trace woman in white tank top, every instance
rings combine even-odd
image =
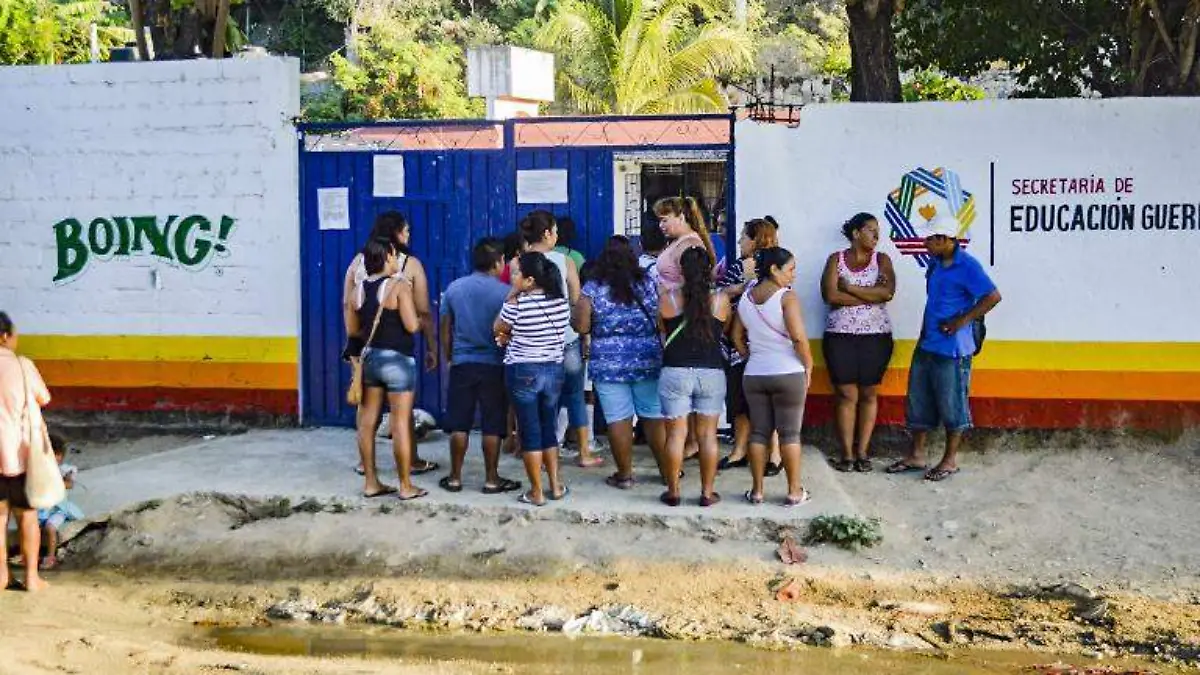
[[[796,264],[793,255],[785,249],[775,247],[759,250],[755,257],[758,282],[747,291],[738,305],[739,322],[734,326],[733,341],[739,352],[749,354],[742,387],[749,405],[752,431],[749,449],[753,486],[744,495],[748,502],[758,504],[764,500],[763,487],[768,442],[773,433],[778,433],[789,490],[784,505],[795,506],[808,501],[810,495],[801,485],[801,431],[804,405],[812,374],[812,357],[798,299],[789,286],[794,281]]]
[[[830,307],[822,343],[826,366],[835,390],[835,428],[842,455],[833,465],[839,471],[870,472],[873,468],[868,455],[878,408],[877,393],[893,351],[892,326],[886,306],[895,293],[895,274],[890,257],[876,250],[880,234],[878,221],[870,213],[858,213],[842,226],[843,235],[852,243],[848,249],[832,254],[827,261],[822,278],[822,296]]]

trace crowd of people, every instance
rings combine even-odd
[[[742,497],[754,505],[765,501],[765,478],[783,472],[788,480],[781,504],[794,507],[811,499],[801,480],[802,416],[814,369],[807,328],[793,286],[798,265],[793,253],[779,246],[779,223],[769,216],[748,221],[740,233],[736,257],[722,261],[694,200],[668,197],[653,205],[658,221],[644,226],[637,243],[616,234],[590,263],[560,236],[573,225],[542,210],[528,214],[509,238],[478,240],[471,251],[472,273],[449,284],[441,304],[439,344],[424,265],[409,249],[410,226],[399,212],[380,214],[366,243],[346,270],[343,299],[347,359],[362,364],[357,424],[364,496],[416,499],[428,494],[411,479],[440,467],[418,456],[413,430],[417,334],[424,335],[423,366],[430,371],[449,363],[449,395],[443,423],[450,436],[451,465],[438,484],[444,491],[461,492],[470,431],[480,422],[485,469],[484,494],[519,493],[519,501],[539,506],[570,494],[560,472],[559,414],[565,410],[581,468],[601,467],[605,460],[590,451],[589,426],[608,434],[614,470],[603,482],[618,490],[636,485],[633,457],[635,439],[641,434],[656,460],[665,505],[682,504],[685,460],[699,460],[699,504],[709,508],[723,499],[714,489],[717,472],[748,466],[751,484]],[[971,427],[969,392],[972,361],[984,339],[983,317],[1001,300],[999,292],[980,263],[960,247],[958,222],[938,216],[927,225],[926,303],[920,336],[909,370],[905,420],[914,440],[906,457],[886,467],[887,473],[922,472],[927,481],[943,481],[958,472],[957,455],[964,432]],[[828,256],[819,284],[829,309],[821,343],[836,402],[837,470],[869,473],[879,390],[893,353],[892,324],[886,307],[897,291],[893,262],[877,248],[881,229],[875,216],[860,212],[841,226],[849,246]],[[37,570],[56,565],[57,529],[83,515],[69,500],[39,511],[27,497],[27,468],[50,393],[32,361],[18,354],[18,332],[10,316],[0,311],[0,524],[16,520],[25,579],[11,579],[7,565],[0,565],[0,587],[37,590],[45,586]],[[376,437],[386,408],[398,473],[398,486],[381,481],[375,463]],[[499,459],[506,446],[522,455],[528,486],[499,474]],[[942,460],[928,467],[925,446],[928,433],[941,426],[947,433]],[[47,434],[66,488],[72,486],[75,470],[65,462],[66,440]],[[720,459],[716,428],[723,413],[735,427],[732,452]],[[591,375],[596,420],[590,420],[584,388]]]
[[[723,499],[714,489],[717,472],[748,467],[751,484],[741,497],[753,505],[765,501],[765,477],[786,473],[785,506],[797,506],[811,499],[801,480],[801,429],[814,360],[795,284],[797,261],[779,242],[779,223],[770,216],[749,220],[741,231],[736,255],[721,261],[698,206],[690,197],[658,200],[637,242],[614,234],[591,262],[569,246],[574,223],[541,210],[530,212],[509,237],[481,239],[471,250],[473,273],[451,282],[441,302],[440,344],[432,339],[434,322],[423,267],[408,249],[408,224],[398,212],[381,214],[366,245],[347,271],[344,301],[348,359],[361,359],[364,393],[357,417],[365,497],[395,494],[406,500],[427,495],[410,477],[437,467],[416,457],[411,424],[417,369],[414,335],[426,334],[425,367],[449,364],[449,397],[443,425],[451,438],[451,466],[438,485],[449,492],[460,492],[469,436],[478,417],[486,474],[483,493],[519,492],[520,502],[539,506],[570,493],[560,474],[559,414],[566,411],[568,439],[580,449],[576,464],[589,469],[605,463],[590,451],[589,426],[608,436],[614,466],[604,483],[619,490],[635,486],[634,441],[640,434],[656,460],[665,505],[682,504],[685,460],[699,460],[699,505],[709,507]],[[927,304],[917,349],[910,369],[906,416],[915,441],[907,457],[886,467],[888,473],[922,471],[927,481],[942,481],[957,472],[957,451],[964,431],[971,426],[968,396],[972,360],[983,344],[982,318],[1001,298],[982,266],[959,245],[957,221],[939,215],[928,224]],[[893,353],[892,323],[886,307],[897,291],[892,259],[878,249],[881,228],[875,216],[860,212],[841,226],[849,246],[828,256],[819,284],[829,309],[821,344],[836,403],[837,471],[873,472],[870,452],[881,386]],[[374,466],[374,442],[384,401],[388,404],[400,486],[381,483]],[[924,448],[927,432],[940,426],[947,430],[946,450],[939,463],[927,468]],[[506,447],[522,456],[528,484],[499,475],[499,459]],[[717,427],[722,414],[734,425],[732,453],[720,458]],[[589,378],[593,385],[595,420],[589,418],[585,390]]]

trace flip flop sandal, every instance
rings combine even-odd
[[[410,496],[406,497],[397,493],[397,496],[400,501],[410,501],[422,498],[428,496],[428,491],[423,489],[419,489],[418,492]]]
[[[463,488],[461,482],[454,483],[448,475],[439,480],[438,485],[444,490],[453,493],[461,492]]]
[[[545,501],[539,503],[534,501],[529,497],[527,493],[522,493],[518,498],[518,502],[528,505],[539,507],[545,506]]]
[[[856,464],[853,460],[842,459],[832,463],[833,468],[840,472],[850,472],[856,469]]]
[[[860,459],[855,461],[853,465],[854,471],[861,473],[868,473],[873,471],[874,467],[872,461],[869,459]]]
[[[632,488],[636,485],[636,481],[634,477],[622,477],[617,474],[613,474],[606,478],[605,482],[608,486],[623,490],[627,490]]]
[[[354,468],[355,473],[360,476],[364,476],[365,474],[365,470],[361,464]]]
[[[384,486],[382,489],[376,492],[368,494],[364,493],[363,498],[370,499],[388,495],[395,494],[399,491],[397,488],[390,486]]]
[[[421,475],[435,471],[441,467],[437,462],[432,462],[427,460],[423,460],[424,464],[420,467],[414,466],[410,469],[410,475]]]
[[[8,584],[5,589],[6,591],[23,592],[27,591],[26,587],[23,583],[16,579],[12,579]]]
[[[675,507],[679,506],[681,502],[681,498],[678,496],[673,496],[668,492],[663,492],[659,498],[660,502],[668,506]]]
[[[593,457],[586,461],[581,459],[575,463],[579,468],[594,468],[603,465],[605,461],[603,457]]]
[[[782,464],[768,462],[764,474],[769,477],[775,476],[781,473],[783,469]]]
[[[886,473],[891,474],[897,474],[918,471],[924,471],[927,467],[924,465],[909,464],[903,460],[900,460],[888,466],[885,470]]]
[[[761,505],[763,502],[763,496],[754,496],[751,490],[747,490],[743,495],[745,501],[752,505]]]
[[[710,507],[719,503],[722,499],[719,493],[714,491],[711,495],[707,496],[702,495],[699,501],[699,505],[702,507]]]
[[[484,485],[481,493],[491,495],[504,493],[513,491],[521,488],[522,483],[508,479],[502,479],[497,485],[491,486]]]
[[[960,470],[959,468],[947,469],[936,469],[936,468],[927,472],[924,477],[926,481],[935,482],[941,482],[958,473]]]
[[[790,497],[785,498],[783,505],[790,508],[799,506],[811,501],[811,493],[803,488],[799,498],[794,498]]]
[[[564,485],[561,493],[557,496],[550,494],[547,498],[554,501],[560,501],[564,499],[570,492],[570,488]]]
[[[743,468],[748,466],[748,458],[744,456],[740,459],[736,460],[731,460],[729,455],[721,459],[718,464],[718,471],[737,468]]]

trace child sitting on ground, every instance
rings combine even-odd
[[[46,554],[39,565],[42,570],[51,569],[57,566],[57,553],[59,538],[59,531],[66,522],[83,519],[83,513],[70,499],[64,499],[61,503],[49,509],[39,509],[38,514],[39,525],[42,531]],[[64,437],[55,433],[49,433],[51,445],[67,490],[72,489],[78,468],[64,462],[68,449],[68,443]]]

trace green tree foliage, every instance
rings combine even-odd
[[[1130,95],[1200,94],[1197,38],[1200,33],[1200,3],[1196,0],[989,0],[908,0],[897,20],[899,50],[903,66],[914,68],[933,67],[956,76],[974,76],[999,63],[1014,70],[1023,96],[1046,97],[1076,96],[1093,91],[1105,96]]]
[[[823,8],[820,3],[810,3],[797,6],[788,12],[768,15],[763,18],[763,25],[759,31],[762,36],[758,50],[758,69],[760,74],[766,74],[774,65],[777,76],[786,80],[811,77],[846,78],[850,71],[850,50],[848,21],[842,7]]]
[[[131,37],[131,32],[117,25],[123,21],[120,12],[113,4],[100,0],[57,1],[53,0],[0,0],[0,65],[20,65],[70,63],[84,63],[90,61],[90,27],[94,22],[97,26],[102,59],[110,48]]]
[[[724,111],[728,103],[717,80],[741,74],[752,67],[755,52],[751,32],[727,19],[724,5],[717,0],[562,0],[535,36],[538,45],[557,54],[559,86],[567,98],[579,112],[605,114],[644,114]]]
[[[946,76],[932,69],[925,69],[914,73],[907,80],[902,82],[902,93],[904,102],[931,101],[957,101],[980,100],[986,97],[986,93],[982,88],[965,83],[958,79]]]

